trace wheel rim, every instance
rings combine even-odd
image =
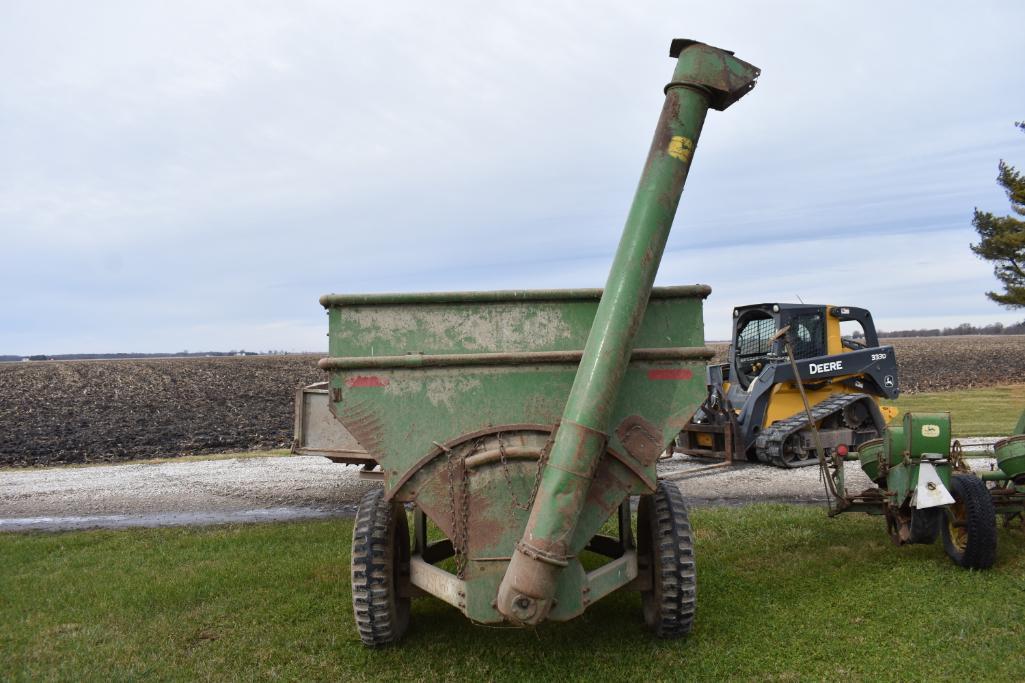
[[[405,508],[400,504],[393,506],[393,514],[395,518],[393,530],[392,567],[392,588],[395,599],[395,609],[399,628],[404,631],[408,622],[410,607],[410,599],[401,597],[402,585],[409,572],[410,542]]]
[[[649,627],[654,626],[657,620],[657,608],[660,597],[660,589],[657,577],[657,560],[654,556],[654,548],[657,547],[656,530],[652,528],[652,513],[650,496],[642,496],[638,506],[638,552],[640,556],[648,556],[650,580],[652,589],[641,593],[642,613],[645,622]]]
[[[659,617],[659,607],[662,601],[662,588],[659,576],[658,559],[653,556],[657,547],[657,538],[655,542],[652,546],[652,558],[650,572],[650,578],[652,587],[651,591],[642,593],[642,613],[646,626],[653,627],[658,623]],[[656,534],[655,530],[648,530],[652,535]]]
[[[965,506],[963,502],[957,501],[948,508],[948,512],[947,521],[950,541],[960,554],[966,551],[968,543],[968,534],[966,524],[967,516]]]

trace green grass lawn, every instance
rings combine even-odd
[[[902,396],[895,401],[885,401],[889,405],[894,405],[902,411],[943,412],[950,411],[954,437],[988,436],[1006,436],[1010,434],[1025,408],[1025,384],[1014,385],[949,392],[921,393]]]
[[[821,509],[762,505],[738,509],[700,510],[693,515],[698,537],[699,609],[695,632],[684,641],[656,641],[644,630],[636,593],[612,594],[575,621],[527,630],[474,626],[454,609],[432,598],[414,601],[413,626],[402,646],[379,651],[364,650],[355,632],[349,604],[348,553],[352,523],[340,520],[282,524],[0,536],[0,679],[147,679],[492,680],[662,680],[735,678],[753,680],[853,679],[858,680],[1021,680],[1025,667],[1025,539],[1020,531],[1001,531],[998,565],[989,572],[967,572],[948,562],[940,546],[892,547],[881,519],[855,515],[829,520]]]

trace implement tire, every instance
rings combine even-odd
[[[955,474],[951,477],[950,493],[955,500],[954,504],[947,506],[946,517],[942,526],[943,543],[946,553],[955,564],[968,569],[988,569],[995,563],[997,542],[995,511],[992,499],[984,481],[973,475]]]
[[[696,606],[696,568],[692,532],[684,499],[676,485],[670,482],[660,481],[654,494],[641,497],[638,512],[638,547],[640,557],[644,559],[646,569],[651,572],[651,590],[641,591],[643,613],[646,624],[660,638],[675,638],[687,635],[692,629]]]
[[[914,544],[933,544],[939,536],[941,527],[947,523],[947,517],[942,508],[913,509],[910,528],[911,532],[909,543]]]
[[[410,615],[410,598],[401,595],[404,582],[408,581],[410,552],[408,525],[404,508],[399,504],[386,501],[383,489],[375,489],[364,495],[358,507],[353,534],[351,560],[351,579],[352,601],[356,625],[363,644],[369,647],[377,647],[393,643],[402,638],[408,628]]]

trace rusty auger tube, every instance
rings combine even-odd
[[[542,622],[550,611],[560,571],[569,563],[569,547],[599,459],[606,449],[608,425],[637,330],[642,319],[708,108],[723,110],[752,88],[760,70],[724,51],[692,40],[673,40],[669,55],[678,59],[673,79],[665,88],[665,102],[643,172],[545,469],[527,524],[498,591],[496,607],[511,622],[529,625]]]

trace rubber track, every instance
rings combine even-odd
[[[389,534],[392,511],[392,505],[384,499],[384,489],[376,489],[365,494],[359,505],[354,526],[351,561],[351,579],[352,601],[357,629],[364,644],[371,647],[389,644],[403,635],[397,632],[395,602],[397,598],[393,589],[391,540]]]
[[[671,638],[685,636],[692,628],[696,606],[696,567],[692,531],[684,498],[675,484],[660,481],[654,497],[654,510],[657,528],[657,535],[652,551],[657,554],[654,580],[660,583],[661,591],[661,603],[659,607],[659,620],[654,626],[655,633],[661,637]]]
[[[757,459],[761,462],[784,468],[794,468],[818,464],[817,458],[810,458],[792,463],[787,463],[782,456],[782,446],[789,437],[808,426],[807,414],[803,411],[785,420],[777,421],[761,432],[755,442]],[[857,393],[850,394],[835,394],[812,407],[813,422],[817,424],[829,416],[841,411],[847,406],[863,400],[873,400],[869,395]]]

